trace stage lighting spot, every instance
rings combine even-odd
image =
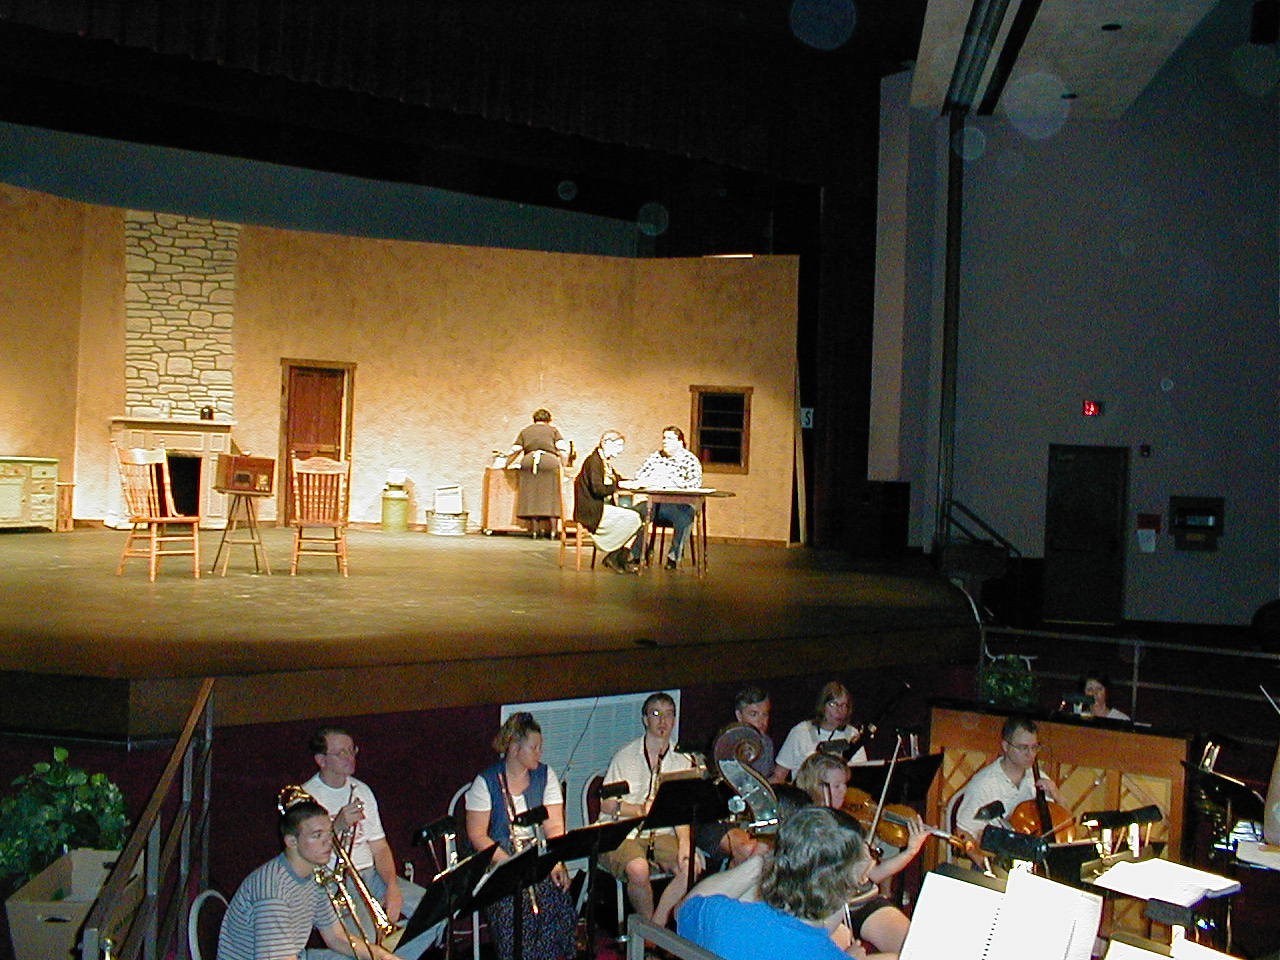
[[[567,202],[574,200],[578,194],[578,186],[573,180],[561,180],[557,186],[557,195],[560,200]]]
[[[650,202],[643,205],[639,210],[637,216],[637,226],[640,232],[650,237],[656,237],[664,233],[669,225],[669,215],[667,210],[662,204],[655,202]]]
[[[857,10],[853,0],[793,0],[790,10],[790,27],[794,36],[803,43],[816,49],[827,51],[838,49],[850,39],[856,26]]]
[[[973,161],[978,159],[985,153],[987,140],[985,133],[977,127],[966,125],[953,136],[952,143],[952,149],[966,161]]]
[[[1022,76],[1009,85],[1002,99],[1005,111],[1014,127],[1030,139],[1043,140],[1055,135],[1065,123],[1069,115],[1071,101],[1064,99],[1063,94],[1069,92],[1060,78],[1051,74],[1040,72],[1033,72]]]
[[[1234,49],[1229,56],[1228,71],[1234,83],[1246,94],[1259,98],[1267,96],[1274,90],[1280,80],[1280,57],[1273,46],[1265,46],[1245,44]]]

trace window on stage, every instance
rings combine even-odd
[[[745,474],[749,472],[749,451],[751,387],[691,386],[692,402],[690,449],[699,456],[705,471],[709,472]]]

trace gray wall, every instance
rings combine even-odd
[[[1277,521],[1278,434],[1277,385],[1278,249],[1278,135],[1276,86],[1246,89],[1233,73],[1230,37],[1246,38],[1248,2],[1225,0],[1122,119],[1111,122],[1068,121],[1056,134],[1039,140],[1023,135],[1001,116],[971,120],[985,142],[967,165],[954,495],[986,518],[1028,556],[1042,556],[1047,454],[1051,442],[1130,447],[1129,513],[1166,512],[1170,495],[1223,496],[1225,503],[1224,535],[1217,553],[1176,553],[1166,527],[1154,555],[1140,555],[1131,532],[1128,546],[1126,618],[1215,623],[1246,623],[1256,607],[1277,595],[1280,531]],[[941,279],[946,120],[916,113],[912,125],[903,416],[903,476],[914,484],[913,540],[928,546],[932,528]],[[1083,418],[1079,406],[1087,398],[1105,402],[1104,417]],[[1139,444],[1151,445],[1151,457],[1139,457]]]
[[[504,248],[635,257],[647,247],[635,223],[551,208],[478,197],[411,184],[393,183],[182,150],[85,136],[0,122],[0,181],[84,202],[266,226],[358,236]]]

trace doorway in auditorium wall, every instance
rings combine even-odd
[[[1050,444],[1045,519],[1044,577],[1042,619],[1051,623],[1114,624],[1123,620],[1127,503],[1128,449],[1123,447],[1086,446]]]
[[[281,454],[280,486],[284,493],[278,509],[283,522],[291,521],[293,510],[289,460],[321,456],[342,460],[350,459],[353,387],[355,364],[336,362],[282,359]]]

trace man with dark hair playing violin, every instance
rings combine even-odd
[[[1029,718],[1014,716],[1005,721],[1001,733],[1001,756],[976,773],[963,788],[963,797],[958,806],[955,819],[957,828],[977,840],[987,824],[1006,825],[1008,816],[1024,801],[1036,801],[1038,788],[1057,804],[1065,805],[1056,785],[1046,777],[1036,778],[1037,758],[1040,748],[1036,723]]]

